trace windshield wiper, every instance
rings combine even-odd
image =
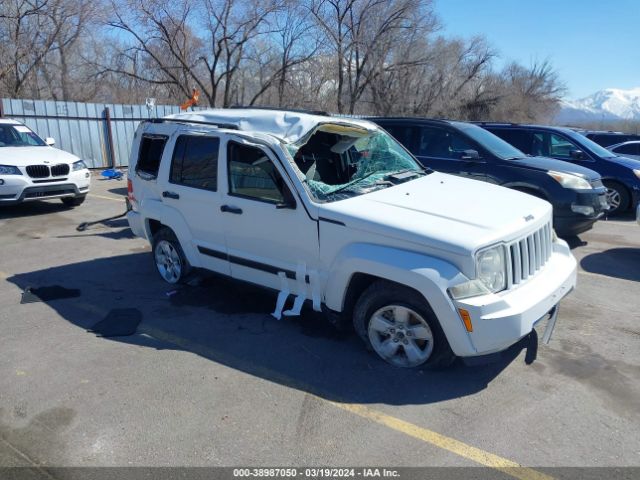
[[[362,181],[376,174],[377,174],[381,173],[378,171],[373,171],[360,178],[353,180],[352,181],[337,189],[331,192],[331,194],[333,194],[341,192]]]

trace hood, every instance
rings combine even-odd
[[[480,181],[435,172],[426,176],[403,184],[355,197],[322,205],[320,209],[320,216],[343,222],[350,228],[355,228],[417,244],[426,245],[434,249],[447,251],[459,255],[468,255],[480,248],[503,241],[511,241],[539,228],[551,219],[552,207],[548,202],[526,194]]]
[[[517,159],[512,161],[515,166],[523,166],[528,168],[546,171],[552,170],[555,171],[576,174],[585,178],[591,181],[600,179],[600,174],[588,168],[568,162],[560,160],[544,157],[534,156],[536,157],[526,157]]]
[[[80,159],[76,156],[62,150],[46,146],[35,146],[31,147],[0,147],[0,164],[24,167],[29,165],[40,164],[47,162],[51,165],[62,163],[72,163]]]
[[[614,157],[606,158],[607,161],[610,161],[629,168],[633,169],[640,170],[640,160],[637,160],[630,158],[622,156],[616,156]]]

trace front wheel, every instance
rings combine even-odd
[[[367,346],[373,350],[384,360],[394,366],[408,368],[422,366],[441,368],[450,366],[456,358],[451,349],[436,317],[428,304],[419,293],[403,286],[384,281],[378,281],[367,288],[357,302],[354,311],[354,327]]]
[[[152,244],[155,263],[160,276],[167,282],[171,284],[183,283],[186,279],[191,269],[178,240],[173,231],[166,227],[163,227],[154,235]]]
[[[604,184],[606,188],[606,197],[610,207],[607,214],[614,215],[626,210],[629,204],[629,195],[624,186],[616,182],[610,181],[605,181]]]

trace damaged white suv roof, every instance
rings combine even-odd
[[[396,366],[446,365],[456,357],[474,357],[501,351],[523,338],[535,335],[534,325],[549,317],[545,338],[548,342],[557,317],[559,301],[575,286],[576,264],[566,244],[555,237],[551,223],[551,206],[546,202],[512,190],[424,169],[407,150],[380,128],[369,121],[307,113],[260,109],[218,109],[176,115],[142,124],[137,131],[130,160],[129,183],[131,210],[128,216],[133,232],[152,243],[155,263],[161,276],[170,283],[183,282],[194,268],[206,269],[279,291],[273,316],[297,315],[306,301],[337,325],[351,322],[366,344],[383,359]]]

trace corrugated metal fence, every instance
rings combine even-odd
[[[24,123],[42,137],[53,137],[56,142],[56,147],[72,153],[85,160],[91,168],[103,168],[113,166],[128,166],[129,152],[135,130],[140,122],[147,119],[160,117],[179,112],[179,106],[157,105],[150,109],[145,105],[100,104],[73,102],[50,101],[15,99],[2,99],[0,103],[0,117],[13,118]]]

